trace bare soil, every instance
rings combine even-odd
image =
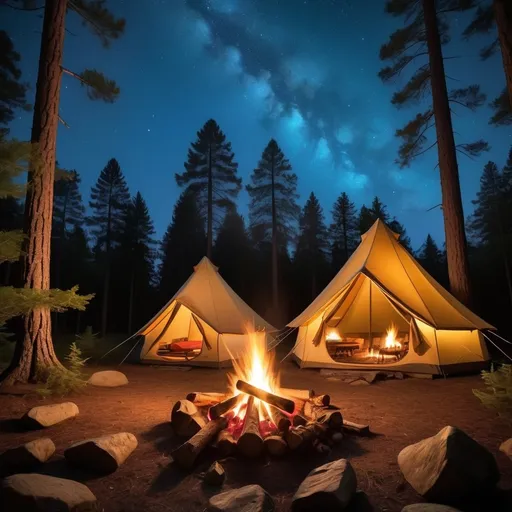
[[[43,400],[35,394],[33,388],[17,388],[14,394],[0,394],[0,451],[42,436],[50,436],[57,446],[57,454],[39,472],[80,480],[88,485],[100,501],[105,512],[203,511],[210,496],[220,491],[205,487],[199,475],[215,458],[215,449],[209,449],[200,459],[196,468],[190,473],[180,471],[171,464],[170,451],[180,443],[173,435],[169,420],[172,404],[192,391],[226,391],[226,371],[207,369],[194,369],[184,372],[162,367],[126,365],[121,368],[131,381],[128,386],[113,389],[88,387],[84,392],[64,399],[56,397]],[[397,463],[397,455],[403,447],[435,434],[445,425],[454,425],[462,429],[494,454],[501,471],[501,490],[492,502],[473,503],[466,510],[512,510],[512,463],[498,448],[501,442],[512,435],[511,429],[492,411],[485,409],[472,393],[473,388],[483,387],[481,377],[474,376],[435,380],[412,379],[380,381],[368,386],[351,386],[340,381],[329,380],[312,370],[300,370],[289,362],[281,367],[281,384],[286,387],[307,388],[331,395],[332,403],[341,407],[345,418],[360,423],[368,423],[375,435],[369,438],[347,436],[329,455],[293,454],[282,459],[249,461],[232,458],[222,461],[228,475],[223,490],[252,483],[259,483],[273,496],[279,511],[288,510],[293,494],[302,480],[312,468],[340,457],[349,458],[357,473],[358,488],[366,493],[375,510],[400,511],[404,505],[423,501],[402,478]],[[137,435],[139,446],[119,470],[108,476],[98,477],[69,468],[63,458],[63,450],[73,443],[84,439],[124,431]],[[76,418],[41,432],[23,432],[16,421],[32,406],[73,400],[79,407],[80,415]]]

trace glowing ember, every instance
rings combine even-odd
[[[398,330],[396,326],[393,324],[391,324],[387,331],[386,336],[384,347],[384,348],[389,349],[399,349],[401,348],[401,344],[396,338],[398,334]]]
[[[341,340],[341,338],[338,332],[335,328],[329,328],[326,334],[326,340],[329,341],[336,341]]]
[[[236,383],[239,379],[259,388],[272,393],[279,394],[279,374],[274,371],[274,358],[273,353],[267,352],[266,341],[266,337],[264,332],[249,332],[249,350],[238,360],[233,360],[233,364],[235,373],[228,374],[229,383],[232,393],[236,395],[241,393],[236,387]],[[267,418],[272,418],[270,407],[259,399],[255,399],[261,421]],[[245,395],[243,400],[239,404],[233,411],[235,417],[243,418],[249,397]]]

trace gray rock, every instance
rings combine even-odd
[[[292,500],[292,510],[295,512],[302,512],[315,510],[319,510],[327,512],[334,512],[344,509],[349,503],[356,491],[357,485],[356,474],[349,461],[345,459],[339,459],[312,470],[300,485]]]
[[[27,412],[22,419],[24,423],[33,428],[44,428],[52,426],[62,422],[68,419],[76,417],[79,413],[78,406],[72,402],[66,402],[64,403],[34,407]]]
[[[99,506],[93,493],[84,485],[75,481],[37,474],[16,474],[3,479],[0,490],[0,509],[5,511],[42,512],[85,512],[100,511]]]
[[[64,454],[66,459],[71,465],[92,471],[98,473],[105,474],[114,472],[119,466],[123,464],[130,454],[134,451],[138,444],[136,437],[132,434],[123,432],[99,437],[87,440],[74,444],[65,450]]]
[[[209,485],[218,486],[222,485],[225,479],[225,472],[223,466],[217,461],[213,463],[205,474],[204,478],[204,482]]]
[[[360,379],[350,382],[351,387],[352,386],[365,386],[370,385],[370,382],[367,381],[363,379]]]
[[[509,457],[511,460],[512,458],[512,438],[509,438],[509,439],[505,441],[500,445],[499,450]]]
[[[493,490],[500,477],[496,461],[490,452],[462,431],[454,427],[447,426],[434,436],[404,448],[398,455],[398,464],[405,478],[416,491],[430,501],[446,504],[452,504],[476,494],[482,494]]]
[[[258,485],[248,485],[241,488],[232,490],[215,495],[209,500],[208,511],[213,512],[273,512],[275,508],[274,503],[272,498],[263,488]]]
[[[99,387],[117,387],[129,384],[127,377],[122,372],[116,371],[100,371],[92,374],[88,381],[88,384]]]
[[[419,503],[415,504],[408,505],[402,509],[402,512],[460,512],[459,510],[445,505],[430,503]]]
[[[340,432],[334,432],[331,437],[332,441],[337,444],[341,442],[343,439],[343,434]]]
[[[45,462],[54,454],[56,447],[50,438],[40,438],[14,448],[9,449],[0,455],[0,477],[20,473],[31,471],[40,464]]]

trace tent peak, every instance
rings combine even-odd
[[[211,269],[216,272],[218,272],[218,267],[213,264],[208,258],[209,257],[205,256],[199,261],[199,263],[193,267],[194,271],[196,272],[202,269],[210,268]]]
[[[380,231],[386,231],[390,233],[398,241],[401,235],[392,230],[382,219],[378,218],[366,232],[361,235],[361,241],[363,241],[368,235],[375,234]]]

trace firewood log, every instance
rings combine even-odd
[[[311,401],[314,405],[321,406],[329,406],[330,404],[330,395],[324,394],[325,395],[320,395],[310,398],[310,403]]]
[[[199,431],[206,425],[207,421],[201,414],[193,403],[187,400],[179,400],[173,407],[171,414],[171,422],[173,429],[178,436],[191,437]]]
[[[317,437],[317,433],[315,429],[312,425],[309,424],[305,426],[300,426],[289,430],[284,437],[287,443],[291,450],[295,450],[307,444]]]
[[[287,444],[282,437],[273,435],[274,436],[269,436],[264,439],[264,446],[266,450],[270,455],[277,456],[281,456],[286,452],[287,448]]]
[[[271,411],[273,420],[273,422],[276,426],[279,432],[286,432],[291,426],[291,419],[280,410],[274,407],[271,407]]]
[[[289,397],[293,399],[297,398],[305,400],[312,398],[316,395],[314,390],[299,389],[287,388],[280,388],[280,393],[282,396]]]
[[[240,394],[235,396],[232,396],[210,407],[208,414],[211,420],[219,418],[221,416],[237,406],[240,401],[244,396]]]
[[[290,414],[294,413],[295,405],[294,401],[274,394],[261,389],[239,379],[236,384],[237,389],[245,393],[261,400]]]
[[[363,436],[367,436],[370,434],[370,430],[369,425],[358,424],[347,420],[343,419],[343,429]]]
[[[237,442],[237,447],[240,453],[248,457],[256,457],[261,454],[263,447],[263,440],[260,434],[259,427],[259,412],[253,396],[248,399],[246,414],[245,416],[241,434]]]
[[[184,468],[189,469],[193,466],[196,459],[199,454],[218,434],[222,430],[227,427],[228,421],[226,418],[222,417],[209,422],[198,432],[191,438],[171,453],[173,460],[179,465]]]
[[[292,423],[294,427],[306,425],[308,421],[307,420],[305,417],[299,414],[297,414],[293,416]]]
[[[304,415],[307,419],[318,421],[318,422],[327,424],[331,428],[335,430],[341,430],[343,426],[343,418],[341,412],[338,410],[332,410],[323,408],[316,405],[309,401],[307,401],[304,406]]]
[[[192,392],[187,395],[186,399],[194,403],[198,407],[202,407],[211,406],[217,404],[227,398],[227,396],[225,393],[203,392]]]
[[[229,456],[235,451],[236,447],[236,443],[231,433],[226,430],[221,430],[218,435],[216,442],[216,446],[219,452],[224,456]]]

